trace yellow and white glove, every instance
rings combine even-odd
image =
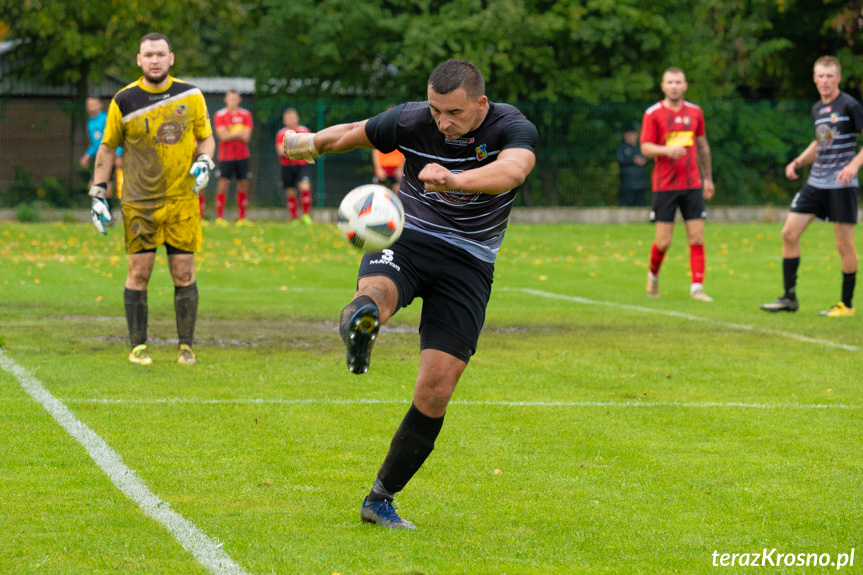
[[[286,157],[291,160],[304,160],[310,163],[315,163],[314,159],[320,156],[315,146],[314,141],[315,133],[298,133],[291,131],[287,131],[284,136],[283,141],[283,151]]]
[[[106,200],[107,184],[101,183],[90,186],[89,195],[92,199],[91,214],[93,224],[102,236],[107,234],[106,226],[113,220]]]
[[[190,174],[195,177],[195,184],[193,187],[193,192],[198,193],[206,187],[209,180],[210,172],[216,167],[210,156],[204,153],[202,153],[197,156],[190,169]]]

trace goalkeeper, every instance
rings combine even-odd
[[[124,302],[131,347],[129,362],[148,366],[152,361],[147,351],[148,304],[147,287],[154,266],[156,249],[164,244],[175,289],[174,301],[179,342],[178,364],[195,364],[196,358],[192,348],[198,304],[198,292],[194,270],[194,253],[201,250],[202,238],[200,212],[197,193],[205,188],[214,165],[211,157],[215,149],[215,142],[204,98],[199,88],[171,77],[169,71],[174,62],[170,41],[164,35],[152,33],[141,38],[137,60],[144,76],[117,93],[111,103],[103,139],[96,156],[94,182],[90,192],[93,209],[93,224],[102,235],[111,216],[105,201],[107,184],[117,147],[123,145],[125,181],[121,205],[128,258],[128,273],[125,284]]]

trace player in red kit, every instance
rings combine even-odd
[[[250,154],[248,145],[253,128],[253,120],[250,112],[239,106],[241,99],[239,92],[232,90],[225,95],[226,107],[218,111],[214,117],[215,131],[219,141],[218,163],[218,185],[216,199],[217,225],[227,225],[223,217],[231,178],[235,176],[237,183],[236,192],[238,212],[238,226],[250,223],[246,219],[246,212],[248,205],[248,181],[250,176],[249,163]],[[203,193],[201,196],[201,209],[203,218],[204,206]]]
[[[662,75],[661,89],[666,98],[647,109],[644,115],[640,140],[642,154],[654,159],[652,204],[651,219],[655,224],[655,241],[652,246],[647,281],[647,297],[659,297],[658,275],[663,260],[672,240],[675,215],[679,208],[685,223],[688,242],[690,246],[690,264],[692,279],[690,294],[693,300],[709,302],[713,300],[704,292],[703,285],[705,268],[704,243],[705,200],[712,198],[714,191],[710,148],[706,136],[703,113],[700,107],[682,99],[688,87],[684,73],[678,68],[669,68]]]
[[[296,223],[298,219],[298,208],[297,187],[301,193],[299,198],[302,211],[302,222],[308,225],[312,223],[309,213],[312,202],[311,188],[308,170],[308,162],[304,160],[290,160],[284,156],[283,145],[283,140],[286,132],[305,133],[311,133],[308,128],[299,124],[299,117],[297,111],[291,107],[283,111],[283,122],[284,126],[276,135],[275,145],[281,166],[280,173],[280,179],[282,187],[285,191],[287,207],[292,223]]]

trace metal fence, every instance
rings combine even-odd
[[[654,102],[591,105],[570,103],[521,102],[515,104],[538,128],[537,166],[520,190],[519,205],[531,207],[561,206],[572,207],[618,206],[618,169],[614,153],[626,126],[640,121],[644,110]],[[712,154],[717,193],[713,205],[786,205],[801,184],[784,179],[784,165],[803,150],[813,137],[809,112],[812,102],[760,102],[702,102]],[[0,98],[0,207],[12,207],[30,198],[63,207],[81,204],[90,174],[77,164],[87,146],[84,102],[53,98]],[[362,120],[383,111],[395,102],[363,100],[288,100],[262,97],[245,97],[242,105],[254,113],[255,125],[251,145],[251,205],[261,207],[284,206],[274,137],[282,125],[282,113],[285,107],[297,108],[302,122],[314,131],[335,123]],[[334,207],[349,189],[372,180],[371,152],[358,150],[346,154],[326,155],[311,168],[314,204],[319,207]],[[211,114],[224,105],[221,96],[206,96]],[[211,182],[207,194],[215,194],[215,182]]]

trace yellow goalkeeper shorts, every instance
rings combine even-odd
[[[197,195],[190,198],[172,199],[151,202],[121,203],[124,222],[126,252],[131,254],[154,249],[161,245],[166,244],[183,251],[192,252],[200,252],[202,244],[202,232],[199,201]]]

